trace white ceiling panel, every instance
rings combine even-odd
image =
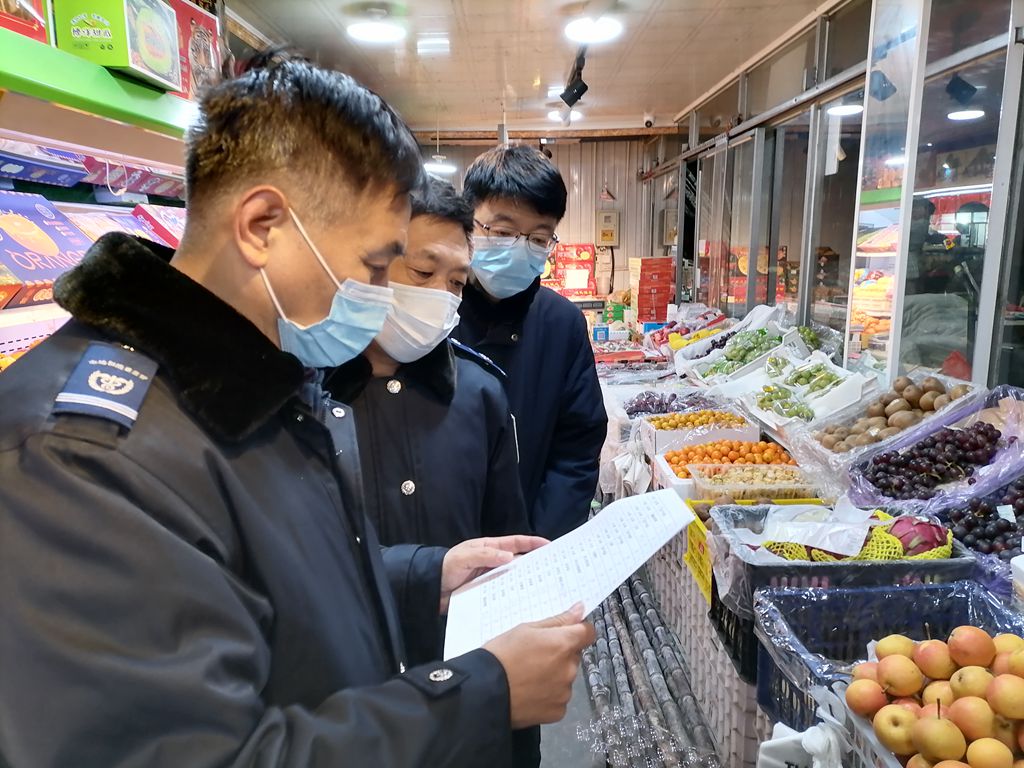
[[[561,31],[577,3],[558,0],[391,0],[409,33],[397,46],[375,46],[351,41],[345,33],[353,3],[336,0],[229,0],[229,5],[242,16],[277,39],[298,45],[326,65],[346,70],[391,101],[415,128],[432,128],[438,118],[442,129],[493,128],[501,119],[503,107],[511,128],[548,127],[549,87],[563,85],[578,49]],[[655,113],[661,126],[669,123],[672,115],[787,31],[818,6],[821,0],[620,0],[618,15],[626,28],[619,40],[589,48],[583,77],[591,89],[577,106],[585,116],[579,127],[636,127],[644,113]],[[417,39],[448,37],[448,52],[417,51]]]

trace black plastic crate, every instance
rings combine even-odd
[[[756,596],[756,630],[760,643],[757,689],[758,703],[772,719],[801,731],[814,724],[817,705],[809,693],[813,686],[829,687],[836,681],[848,679],[852,663],[865,659],[867,643],[895,633],[920,640],[928,637],[945,638],[955,627],[969,623],[992,633],[1009,632],[1024,634],[1024,616],[1017,614],[973,580],[952,583],[898,587],[819,589],[782,588],[759,591]]]

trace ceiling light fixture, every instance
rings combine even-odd
[[[421,56],[430,55],[446,55],[450,53],[450,41],[447,35],[439,34],[430,34],[428,35],[421,35],[417,40],[417,54]]]
[[[839,104],[828,109],[827,112],[830,116],[838,117],[842,117],[858,115],[864,111],[864,107],[859,104]]]
[[[439,175],[450,175],[456,172],[457,168],[454,164],[448,163],[445,155],[441,154],[440,149],[440,138],[439,121],[440,105],[438,104],[435,110],[435,119],[436,123],[435,136],[435,153],[432,157],[432,161],[428,161],[423,164],[423,168],[428,174]]]
[[[423,166],[425,171],[431,174],[442,175],[449,175],[453,174],[457,171],[457,167],[453,164],[446,162],[446,156],[438,154],[432,156],[432,161],[425,162]]]
[[[963,110],[959,110],[948,113],[947,118],[952,121],[970,121],[983,118],[986,114],[984,110],[978,109],[967,109]]]
[[[572,109],[573,110],[553,110],[549,111],[547,117],[553,122],[564,122],[565,114],[568,111],[569,115],[569,119],[572,123],[583,118],[583,113],[578,110]]]
[[[885,160],[885,165],[891,167],[897,167],[905,165],[906,161],[906,157],[903,154],[898,156],[891,156]]]
[[[598,44],[608,42],[618,37],[623,31],[623,24],[614,17],[605,15],[596,18],[587,16],[574,19],[567,23],[564,29],[566,37],[575,42],[583,44]]]
[[[390,18],[387,8],[370,8],[364,18],[349,24],[346,28],[347,35],[356,41],[374,44],[386,44],[399,42],[406,37],[406,28]]]

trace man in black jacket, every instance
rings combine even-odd
[[[403,251],[409,214],[408,192],[421,180],[418,146],[402,122],[380,99],[347,77],[295,60],[279,59],[205,93],[187,151],[189,223],[177,254],[116,233],[102,238],[55,290],[73,320],[0,377],[0,714],[0,762],[33,768],[389,766],[394,767],[508,765],[510,730],[557,719],[563,714],[581,650],[594,635],[575,612],[513,630],[472,653],[443,664],[406,668],[406,645],[418,633],[436,633],[451,590],[476,574],[540,543],[527,537],[471,541],[448,550],[413,545],[381,549],[366,517],[355,433],[350,410],[322,395],[317,368],[339,365],[361,351],[379,330],[392,301],[386,283],[390,261]]]
[[[380,335],[363,353],[328,376],[325,386],[336,400],[351,405],[355,414],[370,517],[383,545],[417,543],[450,547],[466,539],[530,532],[519,480],[515,429],[502,383],[503,374],[492,362],[446,337],[458,321],[457,311],[469,274],[474,211],[449,183],[431,177],[425,190],[412,194],[412,214],[405,254],[392,262],[388,283],[395,292],[395,303]]]
[[[539,284],[545,262],[557,240],[555,229],[565,213],[567,193],[560,173],[547,157],[531,147],[519,145],[495,148],[478,158],[467,172],[464,194],[475,209],[476,234],[471,280],[464,293],[460,324],[453,335],[495,361],[507,374],[507,389],[518,432],[521,482],[534,532],[552,540],[586,521],[597,486],[599,455],[606,433],[607,421],[585,320],[573,303]]]

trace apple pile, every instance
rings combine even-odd
[[[978,627],[962,626],[954,629],[946,642],[934,639],[917,642],[903,635],[889,635],[876,644],[877,662],[863,662],[853,669],[853,679],[846,692],[846,703],[855,714],[871,719],[876,737],[908,768],[1024,768],[1024,638],[1008,633],[993,637]]]

